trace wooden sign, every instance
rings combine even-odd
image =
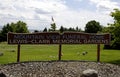
[[[64,34],[60,34],[56,32],[50,33],[52,32],[47,32],[45,33],[8,33],[8,37],[7,38],[8,44],[18,44],[18,51],[17,58],[17,62],[20,62],[20,45],[23,44],[59,44],[59,49],[58,60],[61,60],[61,52],[62,44],[98,44],[97,53],[97,60],[99,63],[100,59],[100,44],[108,44],[108,45],[110,44],[110,40],[111,40],[110,34],[95,34],[85,33],[81,33],[65,32]]]
[[[7,41],[8,39],[8,44],[56,44],[60,43],[55,40],[58,40],[59,42],[60,38],[59,35],[60,37],[59,33],[8,33],[8,37]]]
[[[62,34],[56,33],[52,33],[48,32],[46,33],[27,33],[29,34],[25,33],[8,33],[8,44],[59,44],[61,42],[63,44],[110,44],[110,34],[96,34],[80,33],[75,33],[67,32],[61,35]]]
[[[110,44],[110,37],[111,39],[110,34],[94,34],[90,33],[92,34],[88,33],[71,33],[67,32],[69,33],[64,33],[62,36],[62,44]]]

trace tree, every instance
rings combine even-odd
[[[114,12],[111,12],[111,15],[114,19],[114,24],[117,23],[119,23],[120,25],[120,10],[118,9],[114,9]]]
[[[38,30],[34,30],[34,33],[40,32]]]
[[[114,24],[111,24],[112,27],[113,25],[113,36],[114,40],[112,42],[112,48],[119,49],[120,49],[120,10],[116,9],[114,9],[114,12],[111,12],[111,15],[114,19]]]
[[[52,31],[55,31],[56,29],[56,24],[53,17],[51,18],[52,20],[51,29],[48,30]]]
[[[109,23],[107,27],[103,27],[102,32],[103,33],[110,33],[111,35],[111,40],[114,40],[113,33],[114,26],[111,26]],[[111,45],[104,45],[104,49],[112,49]]]
[[[114,39],[113,42],[112,47],[116,49],[120,49],[120,23],[118,26],[116,23],[116,27],[115,27],[113,32],[114,36],[113,34]]]
[[[77,28],[79,27],[77,26],[75,31],[78,32],[82,32],[81,28]]]
[[[45,27],[43,31],[43,32],[47,32],[47,28]]]
[[[103,32],[105,32],[106,34],[106,32],[111,34],[111,44],[110,48],[115,49],[120,49],[120,10],[116,9],[115,8],[113,13],[112,11],[111,14],[112,18],[113,16],[114,22],[113,24],[109,24],[109,26],[104,28],[103,27]]]
[[[13,23],[13,21],[10,25],[12,29],[11,33],[12,32],[16,32],[16,23]]]
[[[10,32],[22,33],[26,33],[29,32],[27,28],[26,23],[25,23],[21,21],[16,22],[18,23],[13,23],[9,24],[9,23],[3,26],[2,30],[1,31],[0,37],[2,38],[2,41],[7,41],[7,33]]]
[[[102,27],[99,22],[98,22],[94,20],[91,21],[90,21],[86,24],[85,31],[87,33],[97,33],[97,32],[102,30]]]
[[[63,33],[64,31],[64,27],[62,25],[60,28],[60,33]]]
[[[76,28],[77,33],[79,30],[78,25]]]
[[[75,31],[75,29],[71,27],[67,30],[70,31]]]
[[[1,29],[0,32],[0,43],[2,40]]]
[[[78,29],[78,25],[76,28],[71,28],[73,27],[66,28],[62,26],[61,26],[59,30],[61,34],[62,33],[66,31],[78,32],[82,32],[82,31],[79,27]]]
[[[7,25],[3,26],[2,30],[1,31],[1,37],[2,41],[6,41],[7,39],[7,34],[8,32],[12,32],[13,30],[9,23]]]
[[[56,25],[57,24],[53,23],[51,25],[51,30],[54,31],[56,30]]]
[[[28,33],[29,31],[26,25],[27,25],[27,24],[21,21],[18,21],[16,24],[16,31],[14,32],[19,33]]]

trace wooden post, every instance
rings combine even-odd
[[[59,48],[58,60],[60,61],[61,59],[61,57],[62,53],[61,55],[62,45],[61,41],[62,35],[60,33],[60,37]]]
[[[97,44],[97,62],[100,62],[100,44]]]
[[[59,62],[61,59],[61,50],[62,46],[63,45],[59,44]]]
[[[20,62],[20,44],[18,44],[18,48],[17,57],[17,62]]]

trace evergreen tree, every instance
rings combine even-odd
[[[47,32],[47,28],[45,27],[43,31],[43,32]]]
[[[55,31],[56,29],[56,24],[52,16],[52,22],[50,31]]]
[[[60,28],[60,33],[63,33],[64,31],[64,27],[62,25]]]

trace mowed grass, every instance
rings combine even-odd
[[[59,45],[21,45],[21,50],[20,59],[21,63],[23,61],[45,61],[58,60],[58,57]],[[61,60],[70,60],[87,61],[96,61],[97,59],[97,45],[93,44],[80,44],[82,45],[78,44],[80,45],[62,45],[62,53]],[[1,56],[0,57],[0,64],[4,64],[16,62],[17,58],[17,45],[8,45],[5,41],[4,43],[0,43],[0,52],[1,52],[5,55]],[[111,63],[120,64],[120,50],[105,50],[103,49],[103,45],[101,45],[101,54],[100,61],[102,62],[106,62]],[[83,52],[89,52],[85,55],[83,55]]]

